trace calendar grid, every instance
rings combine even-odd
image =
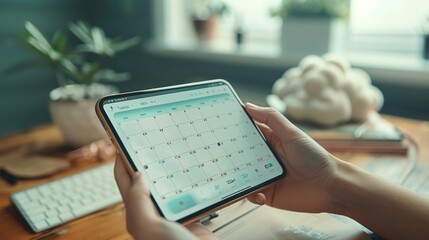
[[[269,153],[262,151],[264,145],[261,141],[254,142],[249,134],[254,135],[259,134],[254,130],[250,121],[231,100],[214,101],[210,104],[203,104],[198,106],[186,105],[186,108],[164,113],[160,110],[154,115],[125,121],[121,123],[122,130],[139,160],[140,165],[145,171],[154,185],[158,194],[164,199],[200,186],[243,169],[248,168],[257,162],[269,158]]]

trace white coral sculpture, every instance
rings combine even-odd
[[[383,103],[383,96],[380,90],[372,85],[369,75],[363,70],[351,67],[349,62],[340,56],[329,54],[322,57],[312,55],[304,58],[297,67],[287,70],[282,77],[275,82],[272,90],[274,95],[285,104],[286,109],[285,114],[289,117],[301,121],[311,121],[324,126],[331,126],[350,121],[365,121],[371,112],[375,111],[379,111]]]

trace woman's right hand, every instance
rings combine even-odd
[[[265,189],[262,192],[253,194],[247,198],[252,202],[258,204],[266,204],[273,207],[288,210],[306,212],[334,212],[334,196],[337,167],[338,160],[334,157],[307,135],[296,127],[280,113],[272,108],[266,108],[247,103],[245,107],[250,116],[254,119],[265,136],[268,142],[276,153],[287,169],[286,177]]]
[[[250,104],[246,104],[246,110],[257,123],[271,146],[286,167],[287,171],[286,177],[282,179],[260,192],[249,196],[249,200],[258,204],[265,204],[281,209],[305,212],[326,212],[344,215],[350,217],[382,237],[388,239],[426,239],[429,234],[429,200],[399,186],[380,179],[353,165],[340,160],[334,157],[308,136],[296,127],[277,111],[271,108],[263,108]]]

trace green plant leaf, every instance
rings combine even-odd
[[[75,51],[80,52],[91,52],[103,56],[114,56],[116,52],[122,51],[127,49],[137,44],[141,40],[137,37],[122,41],[118,39],[113,40],[107,37],[102,29],[98,27],[91,27],[81,22],[76,23],[78,24],[70,24],[70,29],[83,43],[75,48]]]
[[[100,69],[100,63],[98,62],[95,62],[91,63],[86,63],[82,66],[82,70],[83,82],[88,85],[96,81],[94,77],[96,74]]]
[[[29,46],[31,48],[46,58],[54,63],[58,62],[62,57],[62,54],[53,49],[51,45],[38,30],[34,25],[29,22],[26,23],[26,28],[29,34],[25,35],[24,36],[26,42]]]
[[[70,31],[85,44],[90,44],[92,43],[91,32],[88,26],[83,22],[80,21],[76,23],[71,23],[69,26]]]
[[[50,41],[30,22],[26,22],[25,27],[26,31],[22,34],[23,44],[29,49],[41,57],[37,60],[29,60],[14,65],[5,70],[3,74],[7,75],[21,71],[27,68],[48,65],[55,71],[59,85],[67,85],[66,81],[76,83],[80,83],[89,85],[97,81],[124,81],[129,79],[129,73],[117,73],[110,69],[102,69],[102,60],[107,56],[114,56],[116,52],[120,52],[137,44],[141,40],[136,37],[125,40],[117,39],[113,40],[107,37],[102,29],[98,27],[93,27],[79,20],[78,22],[69,24],[69,29],[82,43],[70,51],[68,47],[69,42],[67,33],[59,31],[55,32]],[[89,53],[97,55],[92,57]],[[94,61],[88,63],[88,60]]]
[[[40,52],[46,56],[50,56],[49,54],[51,50],[52,49],[46,48],[46,46],[42,44],[33,38],[29,38],[27,41],[33,48],[38,50]]]
[[[63,54],[65,53],[67,44],[67,38],[66,34],[60,31],[57,31],[54,35],[52,41],[52,47],[57,51]]]
[[[112,42],[112,46],[111,46],[114,51],[117,52],[123,51],[132,47],[136,45],[140,42],[140,38],[138,37],[134,37],[126,40],[116,42]]]
[[[64,59],[60,62],[63,69],[64,69],[66,73],[75,79],[77,80],[74,82],[83,82],[83,78],[79,70],[70,60]]]
[[[307,17],[340,18],[347,19],[349,12],[350,0],[283,0],[278,8],[271,10],[271,15],[280,17],[283,19],[290,17]]]
[[[41,56],[45,61],[50,62],[51,62],[50,58],[49,58],[48,54],[45,54],[47,53],[38,49],[40,48],[35,47],[27,41],[31,38],[30,37],[29,33],[25,32],[21,34],[21,36],[23,41],[22,42],[23,46],[25,47],[31,51]]]
[[[25,25],[26,30],[27,30],[30,35],[30,39],[32,37],[36,43],[37,41],[39,45],[44,49],[48,50],[51,49],[51,45],[49,43],[40,31],[30,22],[26,22]]]
[[[93,46],[94,52],[99,54],[103,54],[110,55],[106,53],[107,45],[107,44],[104,32],[99,28],[95,27],[91,29],[91,34],[93,41]]]
[[[54,63],[61,59],[62,58],[61,54],[54,50],[51,45],[46,39],[40,31],[30,22],[26,22],[25,25],[26,30],[28,31],[29,35],[26,36],[26,42],[33,48],[46,57],[51,61]]]

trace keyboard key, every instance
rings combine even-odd
[[[36,222],[42,221],[46,219],[46,216],[42,213],[41,213],[37,215],[30,215],[29,218],[31,221]]]
[[[70,212],[64,212],[59,215],[59,216],[62,221],[64,221],[64,222],[69,220],[73,218],[75,216]]]
[[[33,223],[36,231],[40,231],[45,229],[49,227],[49,226],[45,220],[42,221],[34,222]]]
[[[29,216],[34,215],[42,214],[48,210],[46,207],[42,206],[38,207],[31,208],[27,208],[24,210],[25,214]]]
[[[53,226],[55,225],[59,225],[57,224],[61,222],[61,220],[56,216],[52,217],[51,217],[46,220],[47,221],[49,225]]]
[[[54,210],[47,210],[49,211],[45,211],[44,213],[48,219],[49,218],[54,217],[58,215],[58,211]]]

